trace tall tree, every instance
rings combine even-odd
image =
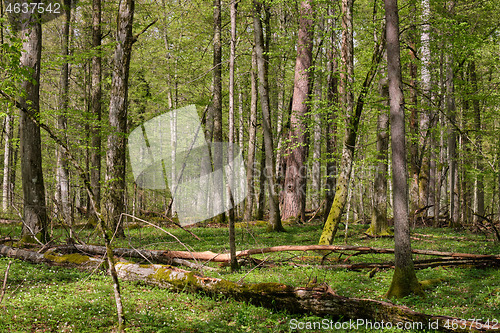
[[[24,212],[23,216],[24,222],[22,232],[23,236],[38,236],[42,242],[48,241],[48,232],[47,228],[48,220],[46,209],[44,179],[42,169],[41,142],[40,129],[37,125],[25,112],[21,110],[20,121],[20,140],[22,183],[24,198]],[[29,76],[22,83],[23,94],[20,99],[20,107],[30,110],[35,116],[39,116],[39,95],[42,40],[41,18],[38,14],[29,12],[21,14],[21,35],[23,39],[23,49],[20,62],[23,67],[29,70]]]
[[[389,84],[391,137],[392,157],[393,201],[395,235],[395,268],[393,278],[387,296],[392,297],[402,297],[412,294],[421,294],[422,290],[416,276],[411,255],[408,204],[408,194],[406,150],[404,97],[402,87],[402,81],[400,59],[399,28],[399,21],[397,0],[385,0],[386,22],[387,71]]]
[[[338,71],[336,46],[336,32],[334,28],[334,11],[331,6],[328,11],[327,27],[328,31],[329,45],[327,68],[328,76],[328,84],[327,91],[328,109],[325,132],[327,137],[326,142],[326,153],[327,161],[326,166],[327,170],[326,183],[324,220],[326,221],[328,217],[330,208],[334,199],[336,182],[337,164],[337,158],[336,154],[338,145],[337,140],[337,118],[339,97],[338,90]]]
[[[235,82],[235,61],[236,39],[236,28],[237,6],[237,0],[232,0],[230,7],[231,34],[230,45],[229,74],[229,145],[228,158],[230,165],[234,165],[234,153],[235,131],[235,98],[234,94]],[[232,170],[229,172],[228,191],[228,196],[230,201],[231,207],[228,213],[229,221],[229,228],[230,258],[230,265],[232,270],[234,271],[238,269],[238,264],[236,256],[235,229],[235,210],[232,190],[234,187],[235,181]]]
[[[214,0],[213,5],[213,71],[212,102],[209,115],[211,118],[210,122],[213,124],[212,131],[212,141],[216,143],[212,146],[213,170],[221,170],[223,166],[223,160],[222,143],[223,139],[222,114],[222,44],[221,30],[222,24],[221,0]],[[216,179],[215,184],[221,184],[221,188],[215,191],[213,199],[216,205],[222,205],[223,199],[222,193],[227,189],[222,188],[222,179]],[[218,216],[220,222],[225,222],[226,215],[223,213]],[[216,177],[218,177],[220,173],[215,173]]]
[[[478,173],[475,180],[474,193],[474,211],[476,215],[474,215],[474,221],[481,221],[481,216],[484,216],[485,212],[485,200],[483,170],[482,152],[482,130],[481,113],[479,95],[480,93],[478,85],[478,81],[476,67],[476,61],[471,61],[469,66],[470,76],[473,92],[474,127],[475,133],[475,145],[477,152],[475,159],[475,168]]]
[[[117,229],[119,235],[124,235],[122,225],[118,226],[120,217],[125,207],[125,191],[126,187],[125,178],[126,151],[127,114],[128,92],[128,85],[129,71],[132,47],[135,39],[132,33],[133,18],[134,14],[135,0],[122,0],[120,3],[117,20],[116,46],[114,54],[114,60],[110,95],[109,120],[111,128],[111,132],[108,136],[107,141],[107,168],[106,179],[108,190],[106,203],[107,219],[108,227],[113,231]]]
[[[12,143],[13,133],[13,121],[14,117],[11,115],[9,109],[5,118],[5,123],[4,138],[5,142],[4,147],[4,158],[2,192],[3,197],[2,206],[3,211],[5,212],[11,204],[12,202],[11,174],[12,174],[12,157],[13,147]]]
[[[249,127],[249,142],[247,156],[247,168],[246,172],[247,182],[247,196],[245,202],[244,217],[244,221],[249,221],[252,219],[252,215],[255,191],[254,176],[254,171],[256,167],[255,161],[255,157],[257,142],[256,138],[257,128],[257,104],[258,100],[257,81],[257,62],[255,48],[253,48],[252,55],[250,75],[251,93]]]
[[[64,0],[64,21],[62,31],[62,53],[63,63],[61,67],[60,76],[59,101],[58,129],[61,131],[63,140],[67,143],[67,118],[69,99],[69,48],[70,32],[71,10],[71,0]],[[62,218],[66,225],[71,225],[71,213],[70,200],[69,167],[61,147],[59,145],[56,152],[57,154],[57,168],[56,175],[57,185],[56,195],[60,211]]]
[[[310,75],[309,69],[311,65],[312,61],[313,9],[310,1],[306,0],[300,2],[300,13],[295,70],[294,88],[292,104],[292,112],[290,121],[291,127],[289,138],[289,149],[286,160],[286,169],[282,209],[281,207],[282,221],[293,217],[298,218],[302,221],[305,221],[305,207],[306,173],[305,165],[306,157],[306,129],[305,118],[308,108],[307,101],[309,97]]]
[[[456,119],[455,85],[455,74],[453,66],[454,58],[450,52],[445,55],[446,77],[446,104],[448,123],[448,165],[449,167],[448,178],[450,226],[459,227],[458,183],[457,158],[457,146]],[[453,0],[448,5],[447,9],[450,15],[453,15],[455,5]],[[451,42],[452,36],[449,36]]]
[[[269,195],[269,227],[274,231],[284,231],[281,221],[277,191],[275,172],[273,140],[272,133],[270,112],[268,80],[267,69],[264,52],[265,48],[261,18],[261,3],[254,1],[254,10],[253,23],[258,72],[259,82],[259,90],[261,103],[263,131],[265,151],[265,167],[264,171],[267,182]]]
[[[96,200],[96,206],[100,207],[101,199],[101,140],[100,125],[102,112],[101,109],[101,97],[102,93],[101,78],[101,65],[102,61],[101,52],[101,0],[92,0],[92,46],[94,53],[92,58],[91,79],[91,102],[92,114],[94,117],[95,123],[91,130],[91,141],[90,162],[91,166],[90,175],[91,186]]]

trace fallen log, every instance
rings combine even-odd
[[[480,259],[471,259],[449,258],[436,258],[438,259],[422,260],[413,260],[415,270],[416,269],[422,269],[443,266],[464,266],[480,268],[489,267],[496,267],[500,266],[500,261],[495,261]],[[363,262],[359,263],[345,264],[321,265],[316,265],[315,268],[326,269],[340,269],[353,270],[372,269],[376,268],[381,269],[390,269],[394,268],[394,262],[386,262],[376,263]],[[311,267],[311,264],[299,264],[294,262],[289,264],[294,266],[303,267]]]
[[[50,250],[44,253],[40,253],[19,248],[14,248],[0,244],[0,255],[25,261],[38,264],[46,264],[56,266],[61,266],[74,267],[87,270],[92,269],[102,264],[103,260],[79,254],[59,255]]]
[[[376,323],[385,323],[391,327],[399,327],[404,328],[408,325],[414,328],[420,323],[419,330],[434,329],[445,331],[455,331],[460,332],[493,330],[497,328],[487,323],[467,321],[452,317],[431,315],[414,311],[406,307],[383,301],[355,298],[350,298],[338,295],[327,285],[308,288],[294,288],[290,286],[278,283],[241,284],[221,279],[203,277],[188,271],[164,265],[142,265],[118,262],[115,266],[118,275],[122,280],[137,281],[150,285],[173,289],[179,291],[202,292],[209,295],[222,295],[253,304],[279,310],[286,310],[291,313],[312,313],[318,316],[327,316],[344,321],[350,321],[354,329],[359,324],[361,329],[367,322]],[[331,320],[330,324],[333,330],[335,321]]]
[[[198,252],[180,251],[158,250],[144,250],[121,248],[117,248],[113,250],[118,256],[138,258],[147,258],[153,262],[171,264],[174,258],[189,260],[198,260],[208,262],[230,262],[229,253],[215,253],[210,251]],[[294,251],[328,251],[337,252],[354,251],[358,254],[367,254],[371,253],[388,254],[394,253],[394,249],[386,248],[377,248],[361,246],[339,245],[304,245],[298,246],[285,245],[265,248],[244,250],[236,253],[237,257],[246,257],[251,255],[277,252]],[[478,254],[460,253],[412,249],[414,254],[453,258],[460,259],[489,261],[500,264],[500,255],[486,255]],[[68,246],[57,247],[58,250],[67,250],[73,248],[85,253],[100,254],[105,254],[105,247],[93,245],[82,245],[76,244]]]
[[[214,268],[197,263],[192,263],[184,259],[165,255],[165,251],[159,250],[146,250],[122,248],[114,248],[113,250],[114,254],[120,257],[125,257],[143,259],[152,263],[159,263],[172,265],[173,264],[181,265],[198,270],[215,270]],[[106,250],[105,246],[89,245],[72,244],[70,245],[59,246],[53,249],[59,252],[70,253],[77,251],[83,253],[94,255],[106,255]],[[196,260],[195,256],[188,259]]]

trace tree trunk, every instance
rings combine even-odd
[[[296,60],[293,98],[291,120],[291,128],[289,138],[289,147],[286,160],[286,171],[283,198],[281,211],[282,215],[280,219],[285,220],[292,218],[297,218],[305,223],[305,206],[306,168],[305,164],[306,158],[306,129],[305,118],[308,108],[306,103],[309,98],[310,75],[309,71],[312,61],[313,10],[311,4],[308,0],[305,0],[300,3],[300,13]]]
[[[331,6],[329,9],[329,17],[327,20],[327,26],[330,43],[329,47],[327,68],[328,76],[327,98],[328,104],[328,109],[326,125],[326,155],[327,159],[326,168],[325,200],[324,221],[328,219],[329,209],[332,205],[335,194],[337,167],[337,118],[339,98],[338,87],[338,72],[336,44],[336,33],[333,28],[335,23],[334,18],[334,11]]]
[[[69,53],[69,46],[71,11],[71,0],[65,0],[64,5],[65,20],[64,21],[62,35],[62,42],[63,50],[62,54],[63,62],[61,69],[60,78],[59,104],[58,127],[62,134],[62,140],[67,143],[67,118],[69,98],[69,65],[68,61]],[[56,194],[58,206],[63,220],[66,225],[71,225],[72,223],[70,200],[69,167],[61,147],[58,146],[56,151],[57,159],[57,169],[56,173],[57,185],[57,189]]]
[[[408,177],[406,159],[404,99],[402,87],[402,81],[400,61],[399,28],[399,21],[397,0],[385,0],[386,22],[387,56],[389,88],[392,159],[393,197],[393,202],[395,237],[395,269],[391,285],[387,293],[387,297],[402,297],[412,294],[422,294],[423,292],[416,276],[411,255],[408,204]]]
[[[116,268],[120,277],[125,280],[142,282],[150,285],[182,291],[202,292],[211,295],[225,295],[240,301],[250,302],[259,306],[263,306],[295,313],[310,313],[320,316],[338,317],[352,320],[350,327],[365,327],[366,322],[390,322],[393,326],[408,323],[413,325],[419,321],[422,325],[421,330],[432,329],[444,330],[450,322],[461,321],[456,318],[441,316],[434,316],[413,311],[406,307],[397,305],[387,302],[367,299],[351,298],[338,295],[326,284],[315,287],[297,288],[278,283],[240,284],[222,279],[202,277],[191,272],[167,266],[157,265],[144,266],[127,263],[117,263]],[[480,330],[493,329],[492,325],[482,323]],[[326,322],[330,324],[329,329],[335,330],[337,321]],[[479,327],[473,322],[467,322],[466,327]],[[324,319],[320,323],[325,323]],[[456,330],[461,330],[458,326]]]
[[[456,121],[456,111],[455,98],[453,61],[451,55],[447,55],[446,67],[447,65],[446,76],[447,111],[448,115],[448,159],[449,173],[448,180],[449,184],[448,188],[449,192],[449,202],[450,222],[450,226],[457,227],[460,225],[459,219],[458,194],[458,182],[457,159],[457,154],[456,150],[457,142],[457,137],[456,130],[454,126]]]
[[[415,212],[420,208],[419,203],[419,177],[421,166],[419,143],[419,114],[417,111],[418,98],[417,93],[417,71],[418,73],[416,54],[416,40],[417,36],[416,25],[416,1],[409,1],[410,13],[410,25],[408,34],[408,38],[410,62],[409,64],[410,84],[409,92],[410,98],[410,102],[408,106],[410,111],[409,124],[409,130],[410,134],[409,141],[409,154],[410,174],[411,176],[409,190],[409,205],[410,209],[409,213],[412,220],[414,217]]]
[[[120,4],[117,22],[118,22],[117,33],[117,42],[114,55],[114,62],[110,95],[109,120],[112,132],[108,135],[107,144],[107,169],[106,180],[108,188],[106,207],[108,229],[113,231],[117,230],[117,235],[124,236],[123,225],[118,225],[121,214],[125,209],[125,194],[126,186],[125,177],[126,155],[127,114],[128,96],[128,83],[130,62],[132,47],[135,40],[132,31],[135,0],[122,0]]]
[[[90,162],[91,166],[90,177],[91,186],[95,197],[97,207],[100,207],[101,201],[101,186],[100,182],[101,178],[101,142],[100,125],[102,112],[101,111],[101,97],[102,93],[101,82],[101,11],[101,0],[93,0],[92,7],[92,47],[94,51],[98,53],[92,57],[91,90],[91,112],[94,118],[95,124],[91,128],[91,139]],[[96,212],[95,211],[91,214],[96,218]]]
[[[229,67],[229,137],[228,158],[230,165],[233,165],[234,156],[235,122],[234,114],[235,114],[234,100],[235,74],[235,59],[236,37],[236,25],[237,7],[236,0],[232,0],[230,11],[231,29],[230,52]],[[231,258],[230,265],[232,271],[236,271],[238,268],[238,264],[236,256],[235,231],[235,210],[232,190],[234,187],[234,176],[232,171],[230,171],[227,191],[231,206],[228,213],[229,221],[229,233],[230,255]]]
[[[257,141],[256,137],[257,127],[257,104],[258,100],[257,81],[257,77],[256,70],[257,72],[256,54],[254,49],[252,52],[252,67],[250,72],[251,90],[250,115],[249,128],[249,143],[247,157],[247,168],[246,172],[247,180],[247,196],[245,202],[244,221],[250,221],[252,218],[255,190],[254,173],[256,166],[255,160],[256,146]]]
[[[267,182],[269,195],[269,227],[274,231],[284,231],[280,216],[276,182],[275,176],[274,153],[272,132],[270,112],[269,99],[268,78],[264,53],[264,45],[262,25],[260,14],[261,5],[258,1],[254,1],[254,15],[253,20],[255,44],[257,59],[259,82],[259,90],[261,102],[263,130],[265,149],[265,168],[264,170]]]
[[[475,211],[474,220],[476,223],[481,221],[477,215],[483,216],[485,213],[485,207],[484,200],[485,200],[483,175],[482,146],[482,135],[481,114],[479,96],[478,82],[476,70],[475,61],[471,61],[470,66],[470,73],[473,91],[473,103],[475,136],[475,144],[477,152],[475,155],[475,167],[477,172],[478,172],[475,180],[474,193],[474,213]]]
[[[24,198],[24,220],[22,234],[27,237],[38,237],[44,243],[48,241],[48,232],[47,228],[48,220],[46,208],[44,181],[42,169],[41,142],[40,129],[37,125],[25,112],[21,110],[20,121],[20,140],[22,183]],[[20,105],[24,108],[30,110],[35,116],[39,116],[39,97],[42,38],[42,32],[39,15],[28,13],[21,15],[21,36],[23,36],[23,51],[21,57],[21,66],[30,70],[29,76],[22,84],[22,89],[26,94],[20,98]]]
[[[374,186],[374,192],[371,224],[366,233],[375,236],[382,236],[391,234],[388,223],[387,216],[387,187],[388,165],[389,128],[389,116],[386,108],[380,108],[378,117],[377,118],[377,160],[378,160]],[[387,78],[382,78],[379,82],[379,93],[384,102],[384,105],[387,106],[389,95],[387,83]]]
[[[221,0],[213,0],[213,31],[214,35],[213,42],[213,81],[212,102],[210,114],[213,118],[213,126],[212,141],[217,144],[212,145],[212,151],[213,167],[214,171],[221,170],[223,166],[223,157],[222,144],[223,138],[222,125],[222,51],[221,28],[222,24],[221,11]],[[222,186],[214,191],[213,202],[217,205],[223,206],[223,193],[227,190],[222,187],[223,182],[222,179],[218,179],[221,173],[215,173],[215,178],[214,183]],[[226,218],[225,213],[222,213],[216,217],[217,222],[225,222]]]
[[[5,118],[5,122],[4,141],[5,139],[4,151],[3,180],[2,189],[3,199],[2,204],[3,212],[7,211],[12,202],[12,194],[11,189],[13,188],[12,185],[11,170],[12,172],[12,156],[13,148],[12,144],[13,132],[13,122],[14,120],[12,115],[10,115],[10,111],[7,111],[7,115]]]

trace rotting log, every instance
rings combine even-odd
[[[406,323],[412,323],[414,328],[415,323],[422,323],[424,329],[430,328],[445,331],[454,331],[461,332],[494,330],[494,327],[485,323],[465,321],[460,319],[446,316],[435,316],[414,311],[406,307],[383,301],[355,298],[350,298],[338,295],[326,284],[308,288],[296,288],[279,283],[240,284],[222,279],[203,277],[191,272],[164,265],[142,265],[118,262],[115,267],[119,277],[124,280],[137,281],[150,285],[173,289],[179,291],[202,292],[209,295],[223,295],[238,300],[273,309],[286,310],[291,313],[312,313],[319,316],[327,316],[333,319],[350,320],[357,322],[361,320],[376,322],[392,323],[393,327]],[[451,323],[460,323],[457,328],[452,327]]]

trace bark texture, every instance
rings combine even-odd
[[[67,116],[69,100],[69,65],[68,61],[69,53],[70,26],[71,14],[71,0],[65,0],[64,5],[64,14],[65,18],[62,31],[62,44],[63,48],[62,53],[63,63],[61,67],[60,79],[59,104],[59,112],[57,126],[61,132],[62,140],[67,141]],[[69,177],[70,177],[68,164],[62,148],[57,146],[57,169],[56,173],[57,185],[57,192],[58,212],[62,215],[60,216],[66,225],[71,225],[72,221],[70,201],[70,190]]]
[[[281,211],[282,214],[281,219],[298,218],[304,222],[305,215],[306,176],[307,174],[305,165],[306,157],[306,129],[305,118],[308,108],[306,103],[309,97],[310,77],[309,69],[312,61],[313,10],[310,1],[305,0],[300,3],[300,13],[295,70],[294,87],[291,118],[290,120],[291,126],[289,137],[289,146],[286,161],[286,169],[285,180]]]
[[[366,299],[350,298],[338,295],[328,285],[324,284],[308,288],[294,288],[285,284],[277,283],[240,284],[216,278],[209,278],[200,276],[192,272],[166,266],[158,265],[143,266],[129,263],[116,263],[116,269],[121,279],[133,281],[140,281],[150,285],[182,291],[201,292],[211,295],[225,295],[234,299],[274,309],[286,310],[292,313],[312,313],[319,316],[328,316],[336,318],[350,319],[361,324],[361,318],[371,321],[398,323],[410,323],[421,322],[427,325],[432,322],[434,327],[421,327],[423,329],[431,328],[445,331],[445,325],[455,320],[462,322],[455,318],[443,316],[435,316],[414,311],[406,307],[393,304],[388,302]],[[479,331],[485,331],[493,327],[485,324]],[[474,322],[468,322],[467,327],[475,327]],[[332,330],[336,321],[332,320]],[[457,331],[470,331],[457,328]]]
[[[106,211],[108,228],[113,231],[117,229],[121,214],[125,209],[125,188],[126,144],[127,122],[128,90],[128,83],[130,62],[132,47],[134,40],[132,33],[132,29],[135,1],[133,0],[122,0],[120,4],[117,22],[118,21],[116,46],[114,55],[114,59],[110,97],[109,120],[112,132],[108,135],[107,142],[107,167],[106,180],[108,188],[107,190]],[[123,236],[123,228],[119,226],[117,234]]]
[[[386,36],[389,90],[392,157],[393,201],[395,235],[395,269],[391,285],[387,294],[388,297],[402,297],[412,294],[422,294],[423,292],[416,276],[411,255],[410,234],[409,228],[407,168],[406,159],[404,100],[400,61],[399,28],[398,6],[396,0],[385,0],[386,20]]]
[[[20,110],[20,140],[22,185],[24,197],[23,236],[35,236],[45,243],[48,239],[48,232],[47,228],[48,220],[45,199],[45,189],[42,168],[41,145],[40,128],[29,116],[25,111]],[[42,31],[38,15],[28,13],[21,15],[21,35],[23,39],[23,51],[21,57],[21,66],[30,70],[30,77],[23,81],[22,85],[25,95],[20,98],[20,106],[38,117],[39,113],[39,91],[42,41]]]
[[[257,84],[257,64],[255,48],[252,53],[252,67],[250,72],[251,90],[250,115],[249,126],[249,141],[247,157],[247,168],[246,172],[247,184],[247,196],[245,202],[244,216],[243,220],[248,221],[252,220],[252,216],[255,192],[254,175],[254,171],[257,166],[255,162],[255,158],[257,139],[256,140],[257,128],[257,103],[258,99]]]
[[[92,58],[91,81],[91,105],[93,117],[95,122],[91,129],[91,141],[90,162],[91,166],[90,175],[90,180],[97,207],[100,207],[101,199],[101,140],[100,125],[102,112],[101,107],[101,98],[102,94],[101,81],[101,66],[102,60],[100,52],[101,52],[101,0],[93,0],[92,5],[92,46],[95,53]],[[93,214],[95,217],[96,213],[94,210]]]

